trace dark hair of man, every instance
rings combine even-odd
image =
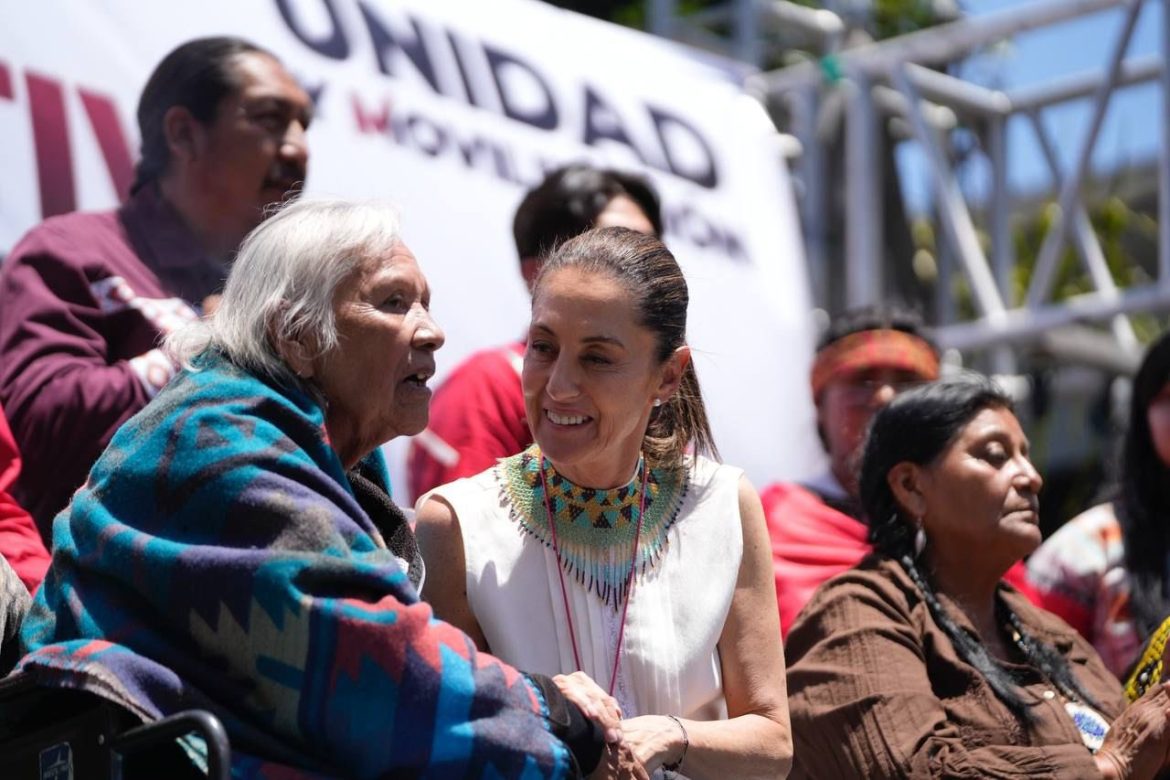
[[[833,318],[829,326],[818,341],[817,348],[818,352],[833,343],[853,333],[875,330],[895,330],[911,334],[924,340],[933,348],[937,349],[920,315],[917,311],[895,303],[880,303],[851,309]]]
[[[1134,380],[1128,426],[1123,444],[1120,495],[1117,505],[1117,515],[1122,531],[1125,561],[1131,581],[1131,609],[1142,635],[1152,632],[1170,611],[1166,590],[1165,570],[1170,522],[1170,471],[1156,452],[1148,421],[1148,408],[1170,378],[1170,334],[1165,334],[1149,347]]]
[[[1018,718],[1030,719],[1031,714],[1017,681],[972,634],[958,627],[936,595],[928,573],[920,568],[914,552],[915,525],[903,514],[886,477],[897,464],[907,462],[925,466],[935,463],[959,436],[966,425],[984,409],[1012,409],[1011,398],[988,378],[974,374],[927,384],[899,396],[874,416],[864,448],[860,479],[860,501],[869,520],[871,542],[877,551],[899,562],[920,590],[932,616],[950,640],[961,658],[981,672],[995,693]],[[996,605],[1001,618],[1021,635],[1020,648],[1029,663],[1057,686],[1064,694],[1096,707],[1092,698],[1081,688],[1064,659],[1055,649],[1035,638],[999,598]]]
[[[652,225],[657,236],[662,236],[662,220],[659,199],[651,185],[643,177],[614,170],[600,169],[581,164],[574,164],[554,170],[536,187],[527,193],[517,209],[513,223],[513,235],[520,259],[546,256],[559,244],[593,227],[598,217],[615,197],[626,195],[638,205]]]
[[[141,140],[141,151],[131,192],[136,192],[145,185],[160,178],[166,171],[171,160],[163,123],[168,110],[176,106],[186,107],[199,122],[206,125],[214,121],[220,102],[239,87],[233,60],[240,55],[247,53],[271,54],[253,43],[238,37],[221,36],[196,39],[186,42],[169,53],[154,69],[139,99],[137,116]]]
[[[689,294],[685,279],[673,255],[656,237],[619,227],[590,230],[558,246],[544,264],[534,286],[533,300],[539,296],[542,283],[554,273],[567,268],[605,275],[615,280],[632,295],[638,322],[656,336],[656,360],[663,362],[686,343],[686,322]],[[667,401],[653,411],[643,441],[643,451],[651,467],[680,468],[688,446],[694,444],[695,451],[718,457],[693,362],[687,362],[679,389]]]

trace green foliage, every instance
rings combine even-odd
[[[1147,283],[1153,279],[1152,255],[1135,252],[1135,247],[1156,246],[1157,224],[1147,215],[1133,209],[1119,197],[1111,196],[1088,205],[1089,220],[1101,248],[1110,276],[1119,289]],[[1022,305],[1033,277],[1041,248],[1059,213],[1059,205],[1052,199],[1024,214],[1018,215],[1013,226],[1012,242],[1016,261],[1011,273],[1010,307]],[[1058,262],[1048,301],[1059,302],[1094,290],[1093,282],[1071,237],[1066,241]],[[952,275],[951,289],[960,319],[972,319],[977,314],[970,286],[964,273]],[[1135,333],[1143,343],[1147,343],[1164,331],[1165,323],[1153,314],[1130,315]],[[917,249],[932,255],[937,251],[934,226],[929,220],[919,219],[914,223],[912,231]],[[981,230],[978,237],[985,252],[990,252],[990,237]]]
[[[936,4],[931,0],[873,0],[873,21],[875,37],[880,40],[912,32],[934,26],[940,22],[936,12]]]

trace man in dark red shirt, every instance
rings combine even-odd
[[[478,473],[494,465],[497,459],[519,453],[533,442],[526,419],[520,376],[525,345],[521,341],[475,353],[456,368],[436,392],[431,404],[428,428],[412,440],[408,456],[408,483],[414,500],[434,487]],[[545,258],[555,245],[594,227],[620,226],[661,236],[662,228],[659,200],[647,182],[637,176],[578,164],[556,169],[523,198],[514,219],[513,230],[523,276],[530,290]]]
[[[169,53],[150,76],[137,106],[142,149],[130,198],[119,210],[101,213],[77,213],[52,218],[28,232],[13,249],[0,271],[0,395],[25,463],[13,494],[31,513],[47,542],[53,516],[64,507],[116,430],[167,382],[177,368],[158,347],[161,337],[213,307],[230,262],[244,235],[263,220],[266,208],[289,197],[304,183],[308,158],[305,134],[311,115],[311,99],[273,55],[242,39],[222,37],[193,40]]]

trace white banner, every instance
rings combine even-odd
[[[23,232],[52,212],[113,207],[128,184],[138,139],[134,118],[138,95],[152,67],[177,44],[192,37],[219,34],[243,35],[275,52],[314,96],[317,114],[308,136],[311,153],[307,193],[392,199],[402,209],[406,241],[416,253],[434,291],[433,309],[448,338],[438,356],[440,377],[472,350],[512,340],[524,331],[529,306],[509,230],[519,197],[550,167],[576,159],[641,172],[653,181],[663,198],[667,242],[681,261],[692,292],[689,337],[724,460],[745,468],[756,484],[808,475],[824,462],[815,436],[807,380],[813,339],[804,262],[789,179],[774,131],[758,104],[740,93],[732,73],[716,62],[649,36],[528,0],[208,0],[193,3],[106,0],[98,2],[0,0],[0,255],[8,251]],[[393,469],[399,472],[404,443],[389,447]]]

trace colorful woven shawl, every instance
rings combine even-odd
[[[54,563],[24,625],[21,669],[45,685],[88,689],[150,719],[188,708],[207,708],[223,719],[234,744],[236,773],[265,775],[255,756],[300,768],[352,776],[560,778],[569,771],[570,755],[548,730],[544,701],[526,677],[476,649],[464,634],[434,619],[352,495],[343,467],[326,440],[321,407],[304,394],[274,388],[216,357],[206,357],[200,371],[183,373],[146,408],[122,427],[69,507],[54,520]],[[366,460],[387,483],[380,451]]]

